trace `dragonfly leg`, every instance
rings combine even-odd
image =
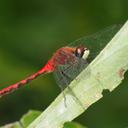
[[[66,99],[65,92],[64,94],[64,89],[61,85],[60,88],[64,98],[64,104],[67,109]]]

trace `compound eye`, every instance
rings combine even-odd
[[[79,58],[83,58],[82,57],[84,53],[84,49],[79,47],[77,48],[76,48],[75,52],[75,56]]]

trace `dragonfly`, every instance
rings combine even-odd
[[[90,63],[90,60],[92,60],[94,54],[92,54],[92,59],[89,52],[92,51],[95,53],[98,52],[94,50],[99,49],[99,52],[106,44],[106,43],[110,41],[110,40],[114,35],[120,28],[122,26],[118,26],[114,25],[114,26],[109,27],[91,36],[81,38],[72,43],[75,44],[79,44],[75,46],[66,46],[61,48],[56,51],[43,68],[36,73],[20,81],[1,90],[0,91],[0,97],[4,96],[11,93],[16,90],[23,86],[24,86],[29,83],[33,80],[42,75],[53,72],[58,84],[62,91],[67,87],[69,87],[70,82],[76,78],[81,71],[87,67],[88,63]],[[90,56],[91,59],[89,60],[88,56]],[[86,43],[86,48],[85,46]],[[96,54],[95,55],[96,57]]]
[[[63,47],[57,50],[51,58],[43,68],[36,73],[19,82],[12,85],[8,87],[1,90],[0,91],[0,96],[3,96],[8,94],[29,83],[33,80],[40,76],[41,75],[49,73],[54,72],[56,78],[59,83],[61,90],[64,90],[64,87],[62,86],[67,86],[71,81],[72,80],[77,76],[77,74],[81,72],[83,68],[87,65],[87,63],[86,59],[89,54],[89,50],[85,47],[81,45],[76,47],[71,47],[65,46],[67,47]],[[77,72],[74,70],[79,69]],[[76,72],[71,75],[72,73],[70,72]]]

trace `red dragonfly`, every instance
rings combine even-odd
[[[43,68],[36,73],[23,80],[8,87],[1,90],[0,91],[0,97],[1,97],[10,93],[25,85],[35,79],[39,76],[44,74],[54,72],[55,76],[60,87],[62,91],[63,91],[65,87],[67,87],[72,80],[87,66],[87,58],[89,54],[89,50],[85,47],[81,45],[77,47],[63,47],[57,50],[50,60],[47,63]]]
[[[81,45],[76,46],[78,47],[63,47],[57,50],[50,60],[47,63],[41,70],[27,78],[19,82],[1,90],[0,91],[0,97],[1,97],[10,93],[25,85],[35,79],[39,76],[44,74],[54,72],[56,79],[62,91],[63,91],[65,87],[67,87],[72,80],[87,66],[87,58],[89,54],[89,50],[85,47]],[[78,44],[81,42],[87,46],[90,50],[90,51],[93,51],[94,55],[94,56],[92,56],[92,52],[91,52],[91,56],[92,58],[89,57],[90,60],[94,59],[94,57],[98,53],[96,50],[100,51],[106,44],[106,43],[110,41],[110,40],[120,28],[122,26],[120,25],[113,25],[93,35],[88,37],[84,37],[72,43],[75,44],[79,43]]]

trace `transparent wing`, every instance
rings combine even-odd
[[[55,71],[54,74],[56,80],[58,85],[61,87],[61,91],[62,90],[69,85],[72,80],[76,78],[79,73],[85,68],[86,68],[88,64],[86,60],[82,59],[80,59],[76,57],[76,62],[74,63],[68,63],[64,65],[59,65]]]
[[[84,37],[81,38],[69,44],[69,46],[78,46],[82,44],[82,45],[86,47],[90,50],[90,54],[88,60],[88,62],[91,62],[99,53],[112,38],[118,31],[121,27],[121,25],[113,25],[101,31],[90,36]],[[76,78],[76,77],[88,64],[86,60],[78,59],[78,63],[70,63],[70,62],[65,65],[61,65],[57,67],[57,69],[54,73],[56,80],[62,91],[64,90],[64,88],[68,86],[68,87],[70,91],[71,90],[69,86],[67,85],[69,85],[72,80]],[[71,93],[75,96],[72,90]],[[76,97],[77,101],[79,101],[78,97],[77,99]],[[65,95],[64,96],[65,98]]]
[[[66,100],[65,93],[63,91],[67,86],[68,88],[68,90],[73,97],[75,101],[76,100],[80,106],[84,109],[84,106],[77,97],[71,88],[68,86],[72,80],[76,78],[79,73],[85,68],[86,68],[88,64],[86,60],[82,59],[78,59],[77,57],[77,63],[67,63],[66,65],[62,65],[58,66],[55,72],[54,73],[54,74],[56,81],[60,88],[62,92],[63,93],[65,106],[67,106],[66,104]]]
[[[90,50],[90,54],[88,60],[88,62],[91,62],[99,53],[112,38],[117,32],[121,27],[123,25],[113,25],[111,26],[106,28],[90,36],[83,37],[75,41],[68,45],[71,46],[78,46],[82,44]],[[87,61],[85,60],[80,59],[79,61],[78,59],[78,63],[73,64],[69,62],[65,65],[63,65],[59,66],[57,70],[55,72],[55,76],[58,84],[61,85],[68,85],[71,81],[72,80],[78,75],[82,68],[82,67],[87,66]],[[64,71],[64,74],[68,74],[65,76],[63,74]],[[61,77],[63,78],[60,78]]]
[[[71,46],[77,46],[81,44],[82,44],[87,47],[90,51],[89,60],[89,62],[95,58],[99,53],[106,45],[118,31],[121,27],[123,25],[114,25],[110,26],[92,35],[83,37],[75,41],[68,45]]]

